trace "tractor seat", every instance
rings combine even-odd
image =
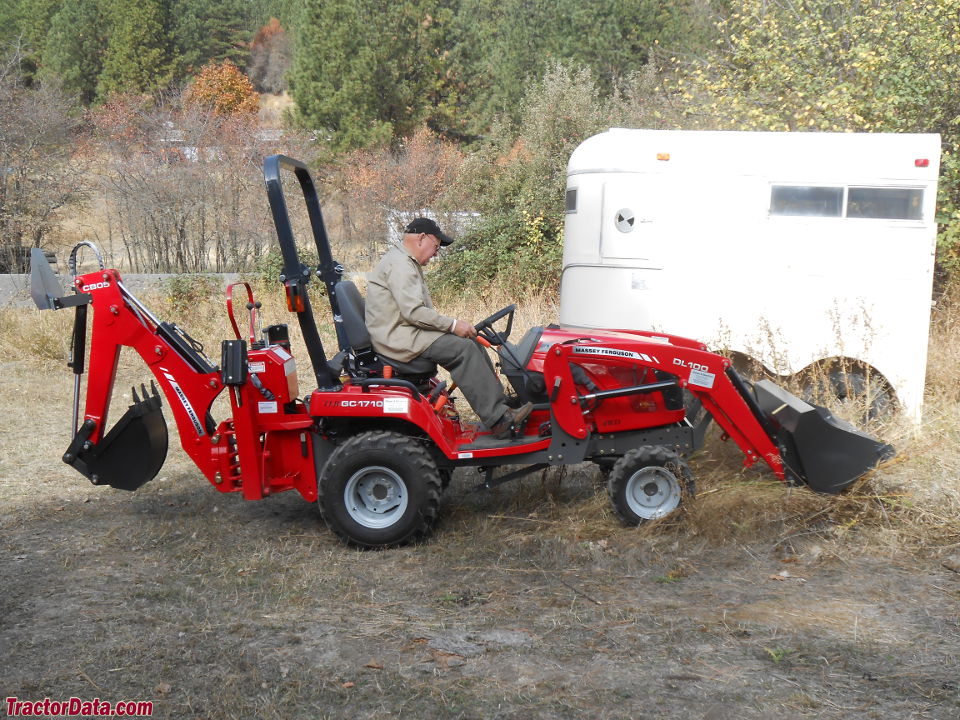
[[[382,365],[388,365],[394,369],[394,375],[417,380],[428,380],[437,374],[437,365],[428,359],[416,358],[409,362],[401,362],[385,356],[375,351],[365,322],[365,301],[353,281],[340,281],[334,286],[347,339],[356,357],[357,363],[361,368],[369,371],[382,369]]]
[[[391,366],[395,370],[394,374],[405,376],[411,375],[420,376],[426,375],[432,377],[437,374],[437,366],[434,362],[420,358],[416,358],[412,361],[408,363],[401,362],[384,356],[378,353],[378,356],[384,364]]]
[[[542,335],[544,327],[532,327],[516,345],[508,341],[504,343],[511,353],[499,352],[500,361],[505,373],[516,372],[522,372],[532,357]],[[519,367],[514,360],[520,363]]]

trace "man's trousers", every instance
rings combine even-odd
[[[481,421],[489,428],[496,424],[508,410],[502,386],[486,351],[478,342],[448,333],[437,339],[419,357],[433,361],[448,370],[452,378]]]

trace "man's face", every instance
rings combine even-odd
[[[425,266],[437,253],[441,245],[440,239],[430,234],[420,233],[416,237],[412,254],[420,264]]]

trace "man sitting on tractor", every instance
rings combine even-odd
[[[474,339],[478,335],[474,325],[459,319],[442,315],[434,309],[422,269],[436,254],[441,246],[448,246],[454,241],[442,232],[434,219],[416,218],[405,227],[402,242],[387,251],[368,279],[365,319],[374,349],[379,353],[401,362],[422,358],[435,362],[448,370],[472,408],[497,439],[505,439],[521,430],[532,409],[531,402],[511,411],[488,354]]]

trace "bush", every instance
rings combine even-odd
[[[398,232],[412,217],[431,213],[444,228],[452,228],[456,219],[444,213],[446,191],[455,180],[461,168],[462,154],[452,142],[445,140],[426,127],[421,127],[392,147],[384,146],[352,151],[341,156],[328,188],[333,190],[329,204],[340,219],[341,238],[346,247],[337,248],[349,257],[337,257],[344,262],[356,261],[359,266],[372,266],[383,251],[391,230]]]
[[[216,275],[206,274],[179,274],[167,279],[165,286],[166,298],[172,310],[179,316],[187,316],[194,307],[207,300],[219,291],[220,280]]]
[[[555,64],[528,93],[519,129],[503,123],[493,129],[490,139],[466,158],[458,184],[451,190],[448,202],[463,209],[474,208],[481,217],[448,252],[434,283],[439,293],[454,292],[479,280],[484,284],[495,282],[510,288],[513,293],[558,288],[560,278],[567,162],[574,149],[585,139],[612,126],[646,121],[649,127],[658,123],[647,111],[646,99],[655,81],[651,72],[631,77],[607,97],[602,97],[596,77],[587,69]]]
[[[251,80],[229,60],[225,60],[221,63],[211,63],[203,66],[192,83],[184,94],[184,102],[195,103],[205,108],[212,109],[216,115],[247,114],[255,114],[259,108],[259,95],[255,92]]]

